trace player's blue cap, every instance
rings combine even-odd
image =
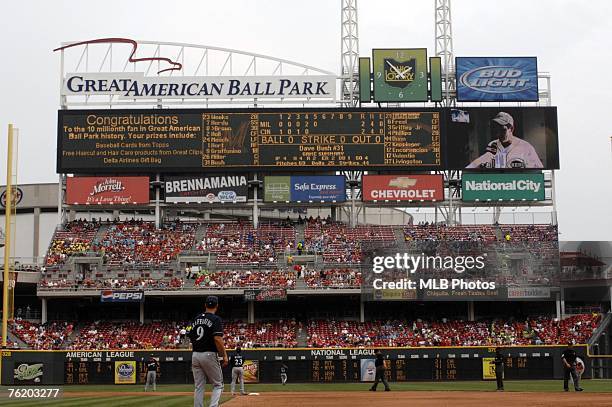
[[[205,303],[206,307],[211,308],[213,308],[217,306],[218,304],[218,297],[216,296],[208,296]]]

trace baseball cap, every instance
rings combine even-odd
[[[206,307],[211,308],[213,308],[217,306],[218,304],[218,297],[216,296],[208,296],[205,303]]]
[[[513,117],[509,114],[505,112],[500,112],[491,120],[503,126],[509,125],[513,127],[514,127],[514,122]]]

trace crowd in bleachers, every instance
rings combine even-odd
[[[281,320],[277,321],[257,322],[253,324],[248,324],[241,321],[229,322],[224,325],[224,337],[226,346],[232,348],[239,344],[244,348],[263,347],[281,347],[292,348],[297,346],[296,331],[298,324],[295,320]]]
[[[291,251],[295,246],[296,232],[294,226],[283,224],[264,224],[255,229],[251,223],[239,222],[235,223],[219,223],[207,225],[205,236],[196,244],[196,251],[217,254],[216,262],[220,265],[228,265],[245,264],[256,265],[275,262],[277,255],[287,251]]]
[[[392,226],[368,225],[359,225],[353,228],[348,227],[346,224],[328,219],[324,220],[318,218],[307,221],[304,233],[305,239],[305,250],[309,252],[322,253],[324,262],[337,263],[357,264],[363,262],[363,252],[368,249],[370,245],[383,246],[395,242],[395,235]]]
[[[359,270],[348,268],[335,268],[331,269],[312,270],[304,272],[304,281],[309,288],[319,289],[324,288],[359,288],[362,282],[361,273]]]
[[[498,320],[472,321],[443,319],[434,321],[416,320],[397,320],[360,322],[344,320],[311,320],[303,324],[294,320],[262,321],[251,324],[240,321],[224,321],[224,337],[227,348],[232,348],[239,344],[244,348],[263,347],[297,347],[297,330],[307,329],[307,347],[367,347],[478,346],[549,345],[573,343],[578,344],[586,343],[601,320],[601,314],[579,314],[559,321],[549,317],[537,317],[525,321],[511,320]],[[73,323],[56,321],[42,325],[19,319],[11,323],[10,330],[32,349],[144,349],[155,348],[164,349],[187,348],[190,342],[187,336],[190,328],[188,322],[160,321],[144,324],[136,322],[115,322],[101,321],[82,324],[77,327]]]
[[[73,331],[74,327],[73,323],[65,321],[61,322],[57,321],[44,324],[37,324],[24,319],[17,318],[10,324],[10,330],[22,340],[29,348],[38,350],[45,349],[61,349],[65,346],[66,341]]]
[[[281,271],[275,270],[259,271],[246,270],[219,271],[212,273],[203,273],[196,278],[194,282],[194,287],[209,288],[257,288],[261,287],[291,289],[295,288],[296,275],[294,271]]]
[[[153,322],[149,324],[141,324],[137,322],[124,322],[120,323],[102,322],[93,322],[81,328],[80,333],[68,347],[70,349],[171,349],[188,346],[186,323],[164,322]]]
[[[552,318],[540,317],[523,321],[471,321],[457,320],[425,321],[421,320],[409,321],[392,320],[360,323],[352,321],[315,320],[308,324],[308,346],[313,347],[382,346],[409,346],[413,347],[426,346],[485,346],[508,345],[545,345],[575,343],[586,343],[602,317],[598,314],[581,314],[558,321]]]
[[[105,263],[115,266],[127,264],[166,264],[175,258],[181,251],[191,249],[194,243],[196,226],[190,223],[174,222],[165,223],[162,228],[156,230],[154,222],[131,220],[133,221],[120,222],[110,225],[104,236],[92,245],[92,250],[100,254],[103,258]]]
[[[51,242],[47,255],[45,263],[47,266],[51,266],[63,263],[70,256],[78,254],[83,254],[90,250],[92,241],[98,230],[100,223],[96,221],[76,220],[67,223],[64,227],[56,231]]]

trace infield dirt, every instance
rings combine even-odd
[[[243,396],[237,397],[223,404],[228,407],[336,407],[340,406],[359,407],[368,407],[375,406],[379,407],[398,406],[423,407],[443,406],[462,407],[490,407],[494,405],[514,407],[538,407],[543,406],[570,407],[582,406],[597,407],[607,407],[612,406],[612,394],[598,393],[576,393],[572,392],[564,393],[508,392],[433,391],[369,392],[370,391],[358,392],[294,392],[262,393],[257,396]]]

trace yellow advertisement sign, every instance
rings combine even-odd
[[[259,375],[258,360],[245,360],[243,366],[243,375],[245,383],[259,383]]]
[[[495,370],[495,363],[494,365],[495,358],[482,358],[482,360],[483,380],[494,380],[496,379]]]
[[[136,361],[115,361],[114,378],[116,384],[136,384]]]

